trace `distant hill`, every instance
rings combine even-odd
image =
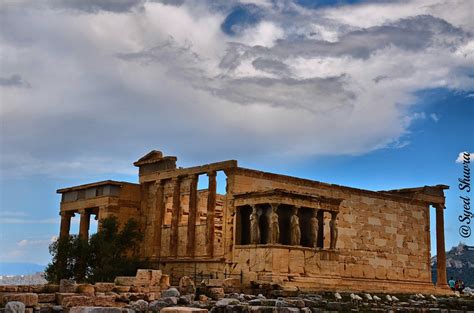
[[[469,246],[465,244],[461,243],[458,246],[454,247],[446,253],[447,263],[447,280],[451,277],[455,279],[461,279],[464,281],[465,285],[471,287],[469,288],[474,288],[474,246]],[[436,280],[436,269],[437,259],[435,255],[431,260],[433,282],[437,281]]]
[[[0,263],[0,275],[30,275],[34,274],[38,272],[43,272],[45,268],[45,265],[41,265],[32,263],[10,263],[6,262],[4,263]]]

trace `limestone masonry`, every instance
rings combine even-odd
[[[92,214],[99,220],[108,216],[116,216],[122,224],[131,218],[137,219],[145,239],[140,248],[139,256],[150,261],[152,266],[173,278],[211,274],[218,278],[237,278],[245,287],[257,282],[276,283],[287,289],[296,288],[300,290],[333,290],[379,292],[423,292],[436,294],[447,293],[444,235],[444,190],[449,186],[439,185],[377,192],[330,184],[239,167],[235,159],[188,168],[176,168],[177,157],[163,155],[161,151],[152,151],[133,164],[139,168],[139,184],[114,181],[105,181],[57,190],[62,196],[60,210],[61,220],[60,237],[69,235],[71,219],[75,214],[80,214],[80,236],[88,239],[90,218]],[[438,262],[436,286],[432,284],[430,264],[430,206],[436,211],[436,237]],[[225,183],[226,194],[217,194],[217,181]],[[209,188],[198,190],[198,180],[203,180]]]

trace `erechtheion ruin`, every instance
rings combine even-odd
[[[372,191],[330,184],[239,167],[237,161],[232,160],[185,168],[176,167],[177,157],[163,155],[161,151],[152,151],[133,164],[139,168],[139,184],[115,181],[105,181],[57,190],[62,196],[60,211],[61,219],[60,236],[68,236],[72,218],[76,214],[80,215],[80,236],[87,239],[91,214],[100,219],[114,215],[122,222],[136,217],[145,237],[140,249],[140,257],[149,259],[153,267],[174,275],[186,275],[194,271],[240,275],[244,284],[254,281],[267,281],[308,290],[340,290],[397,292],[408,291],[439,293],[447,291],[444,234],[444,190],[447,186],[441,185],[383,191]],[[433,286],[430,263],[430,206],[436,211],[437,283]],[[218,194],[217,182],[225,184],[225,194]],[[204,181],[208,189],[198,190],[198,180]]]

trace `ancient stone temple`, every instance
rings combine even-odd
[[[163,155],[161,151],[152,151],[134,163],[139,169],[139,184],[114,181],[105,181],[57,190],[62,196],[60,212],[61,218],[60,237],[69,234],[71,219],[76,213],[80,215],[80,236],[88,237],[91,214],[100,219],[113,215],[123,222],[131,218],[137,218],[145,238],[140,250],[140,257],[147,258],[154,267],[172,275],[188,275],[193,272],[217,273],[224,277],[241,277],[244,285],[256,281],[275,282],[290,288],[295,286],[303,290],[336,290],[404,292],[410,291],[440,293],[447,291],[444,234],[444,191],[448,186],[441,185],[383,191],[371,191],[337,185],[239,167],[237,161],[231,160],[186,168],[176,167],[177,157]],[[430,225],[436,222],[437,265],[438,281],[434,286],[431,279],[430,255]],[[435,211],[435,221],[430,221],[432,206]],[[205,185],[206,189],[198,190],[199,186]],[[226,190],[220,194],[216,190]]]

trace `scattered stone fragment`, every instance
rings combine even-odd
[[[179,281],[179,292],[183,295],[191,294],[195,294],[196,292],[196,287],[194,281],[188,276],[183,276]]]
[[[166,290],[162,291],[161,296],[162,298],[171,297],[178,297],[180,296],[180,292],[176,288],[172,287]]]
[[[136,313],[131,309],[125,308],[107,307],[74,307],[70,308],[69,313]]]
[[[5,306],[5,313],[25,313],[25,305],[23,302],[17,301],[9,301]]]
[[[223,298],[216,302],[216,306],[219,307],[227,306],[232,305],[239,305],[240,303],[240,301],[234,298]]]
[[[137,312],[145,312],[148,310],[149,306],[148,302],[144,300],[136,300],[138,301],[131,302],[129,306],[130,306],[130,308]]]
[[[191,307],[166,307],[161,310],[160,313],[206,313],[209,311],[206,309],[197,308]]]

